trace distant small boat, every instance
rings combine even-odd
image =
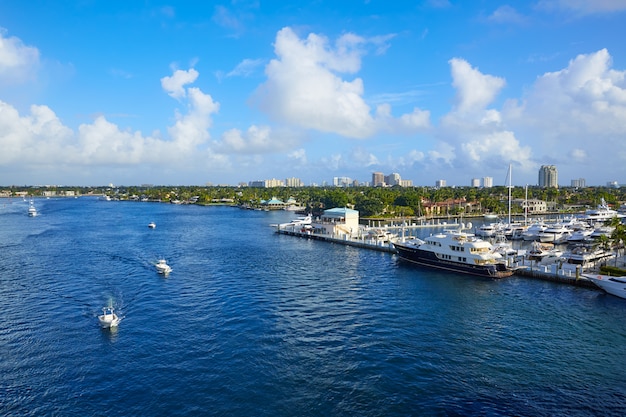
[[[114,311],[114,309],[111,305],[107,307],[103,307],[103,314],[98,316],[100,324],[103,328],[111,328],[117,326],[121,320]]]
[[[626,277],[617,277],[600,274],[584,274],[582,275],[594,283],[594,284],[608,293],[624,299],[626,299]]]
[[[33,202],[31,201],[29,205],[28,212],[28,216],[30,217],[34,217],[38,214]]]
[[[172,268],[167,264],[165,259],[160,259],[155,265],[156,268],[158,273],[161,274],[165,275],[169,274],[172,270]]]
[[[156,228],[156,224],[154,222],[150,222],[148,225],[149,228]]]

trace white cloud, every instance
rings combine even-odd
[[[524,24],[527,19],[514,8],[508,5],[504,5],[499,7],[489,16],[488,16],[487,20],[494,23],[503,24]]]
[[[315,34],[309,34],[306,39],[300,39],[291,28],[284,28],[276,35],[275,50],[277,58],[270,61],[266,68],[267,82],[258,89],[255,95],[255,100],[261,109],[276,120],[293,126],[325,132],[336,133],[349,138],[367,138],[381,130],[400,125],[415,128],[416,117],[410,117],[399,124],[390,122],[390,111],[386,111],[382,120],[371,115],[371,109],[364,99],[364,88],[362,79],[356,78],[349,80],[342,79],[339,74],[354,74],[360,70],[362,56],[366,53],[367,45],[372,44],[378,47],[389,38],[369,40],[353,34],[345,34],[338,39],[334,45],[330,45],[328,39]]]
[[[37,167],[52,170],[45,174],[45,178],[52,178],[57,175],[59,166],[107,167],[110,173],[111,167],[136,167],[143,166],[177,168],[182,170],[192,167],[201,168],[206,161],[211,161],[213,168],[228,167],[229,161],[225,156],[216,154],[210,149],[208,141],[210,137],[208,130],[212,123],[211,115],[219,110],[219,104],[214,102],[210,96],[195,88],[189,88],[182,96],[187,97],[188,111],[184,114],[176,113],[176,123],[168,129],[170,136],[169,140],[160,139],[158,135],[144,136],[138,131],[124,130],[101,115],[91,123],[80,124],[76,132],[64,125],[52,110],[46,106],[31,106],[30,114],[21,116],[15,108],[0,100],[0,149],[0,163],[6,167],[15,165]]]
[[[287,157],[291,160],[295,161],[299,164],[297,165],[303,166],[307,165],[307,154],[305,149],[304,148],[300,148],[288,153]]]
[[[15,37],[6,37],[6,31],[0,27],[0,85],[10,85],[21,84],[35,77],[35,72],[39,65],[39,50],[34,47],[24,45],[20,39]]]
[[[238,129],[230,129],[223,134],[220,142],[215,143],[215,150],[225,153],[235,153],[242,154],[265,153],[274,152],[293,148],[297,141],[296,137],[293,133],[285,131],[274,131],[268,126],[260,126],[252,125],[245,133]]]
[[[245,77],[249,76],[254,73],[258,67],[262,65],[264,61],[261,59],[245,59],[237,65],[233,70],[226,74],[226,77],[231,77],[240,76]]]
[[[542,144],[537,150],[540,157],[549,156],[557,161],[567,162],[570,155],[574,155],[580,161],[584,158],[586,164],[595,164],[600,169],[624,172],[623,157],[626,153],[626,143],[623,139],[626,134],[626,71],[616,71],[611,68],[612,60],[607,50],[603,49],[593,53],[580,55],[570,61],[566,68],[540,76],[520,102],[510,100],[503,110],[503,120],[521,136]],[[607,151],[612,155],[607,158]],[[584,153],[579,151],[585,149]]]
[[[185,85],[195,82],[199,74],[195,69],[191,68],[187,71],[181,70],[176,70],[172,76],[168,76],[161,78],[161,84],[163,89],[172,97],[178,99],[185,97]]]
[[[478,69],[472,68],[468,62],[462,59],[454,58],[449,61],[453,79],[453,85],[457,90],[455,101],[455,111],[462,113],[470,113],[481,112],[489,104],[493,101],[495,97],[504,86],[506,82],[501,78],[482,74]]]

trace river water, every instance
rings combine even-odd
[[[421,269],[398,260],[396,255],[276,234],[268,225],[288,221],[292,213],[252,211],[229,207],[209,207],[133,202],[108,202],[89,197],[80,198],[35,200],[40,216],[29,218],[25,201],[0,201],[0,301],[4,318],[0,321],[0,415],[13,416],[410,416],[621,416],[626,414],[626,301],[595,290],[516,277],[490,280]],[[116,330],[100,329],[96,315],[110,302],[124,318]],[[153,263],[163,256],[174,270],[167,278],[156,273]],[[146,227],[154,220],[156,229]]]

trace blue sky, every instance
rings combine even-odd
[[[372,172],[396,173],[418,185],[431,185],[444,178],[448,185],[469,186],[471,178],[493,177],[494,185],[504,185],[510,163],[514,185],[536,184],[540,165],[557,165],[560,185],[569,186],[572,179],[584,178],[589,185],[605,185],[608,181],[626,182],[626,0],[455,1],[451,0],[397,1],[203,1],[37,1],[5,0],[0,3],[0,185],[137,185],[145,183],[171,185],[236,184],[253,180],[299,178],[307,185],[333,181],[333,177],[349,177],[361,182],[370,181]]]

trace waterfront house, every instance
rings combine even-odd
[[[356,210],[345,208],[333,208],[324,211],[320,218],[313,222],[312,225],[315,233],[337,237],[345,236],[350,237],[357,235],[359,228],[359,212]]]

